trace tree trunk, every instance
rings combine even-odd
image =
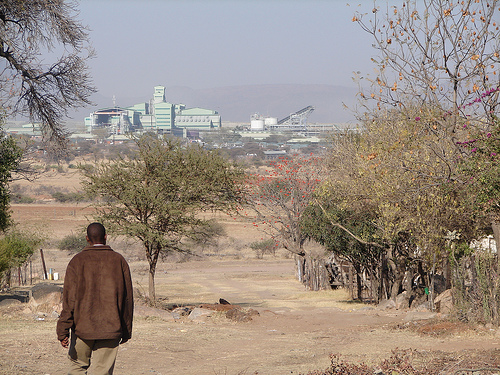
[[[354,281],[353,270],[353,266],[351,263],[349,266],[349,289],[350,295],[353,300],[355,299],[354,294]]]
[[[377,267],[372,265],[370,269],[370,299],[372,303],[379,303],[380,299],[379,295],[380,285],[380,279],[378,273],[378,269]]]
[[[148,261],[149,265],[149,284],[148,293],[149,303],[153,305],[157,304],[156,303],[155,284],[155,275],[157,263],[161,248],[155,244],[152,244],[148,242],[144,244],[146,252],[146,257]]]
[[[391,287],[390,298],[394,301],[399,293],[399,292],[401,285],[401,281],[402,277],[401,276],[398,268],[395,262],[391,259],[388,263],[390,266],[394,276],[394,281]]]
[[[149,303],[155,305],[156,301],[155,288],[155,267],[150,267],[149,274]]]
[[[445,289],[449,289],[452,287],[452,283],[451,281],[452,277],[450,261],[448,255],[443,261],[443,275],[445,279]]]
[[[387,258],[387,254],[388,253],[384,252],[381,259],[379,268],[380,272],[379,298],[379,300],[386,299],[388,298],[389,272],[388,271],[389,268]]]
[[[363,301],[363,281],[360,273],[358,273],[356,274],[357,280],[357,292],[358,298],[357,298],[359,301]]]
[[[390,288],[390,294],[389,298],[395,300],[400,291],[403,278],[404,274],[404,270],[401,270],[397,263],[397,260],[394,259],[394,245],[390,245],[388,252],[387,261],[389,267],[393,274],[394,280]]]
[[[356,290],[357,297],[356,299],[360,301],[364,300],[363,299],[362,293],[363,287],[363,283],[361,275],[362,270],[360,265],[355,263],[354,268],[356,272],[356,276],[357,292]]]

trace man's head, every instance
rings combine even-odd
[[[100,223],[94,222],[96,223],[91,223],[87,228],[87,234],[86,238],[89,243],[93,245],[94,244],[106,244],[106,237],[107,239],[106,232],[104,226]]]

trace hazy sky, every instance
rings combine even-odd
[[[374,6],[370,0],[363,1],[362,9],[355,5],[347,6],[347,0],[97,0],[81,0],[79,19],[91,29],[90,37],[98,56],[90,64],[94,81],[101,95],[137,96],[150,95],[154,85],[185,86],[196,89],[253,84],[327,84],[352,86],[352,72],[358,70],[365,72],[371,69],[370,58],[373,54],[370,38],[351,19],[357,9],[369,10]]]

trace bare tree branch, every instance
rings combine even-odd
[[[63,146],[67,132],[64,127],[63,123],[69,109],[91,104],[90,95],[95,92],[86,63],[88,59],[93,57],[94,53],[89,44],[87,30],[75,19],[76,5],[73,1],[59,0],[0,0],[0,58],[4,59],[0,79],[0,103],[9,114],[18,114],[29,117],[32,122],[39,122],[45,135],[50,140],[54,140]],[[60,57],[55,57],[55,52],[62,47],[63,52]],[[57,58],[52,64],[45,61],[51,58]]]

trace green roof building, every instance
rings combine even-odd
[[[221,126],[221,118],[217,111],[199,108],[192,108],[188,109],[183,109],[178,112],[175,118],[175,127],[190,130],[204,130],[219,129]]]
[[[221,126],[221,117],[217,111],[200,108],[188,108],[183,104],[174,104],[166,101],[165,90],[165,86],[155,86],[154,89],[153,99],[149,102],[139,103],[126,108],[108,108],[96,111],[90,114],[90,116],[85,118],[85,125],[88,132],[100,128],[104,128],[109,129],[110,134],[123,134],[134,132],[154,131],[159,133],[176,134],[186,134],[186,131],[194,130],[197,131],[205,131],[213,129],[219,129]]]

